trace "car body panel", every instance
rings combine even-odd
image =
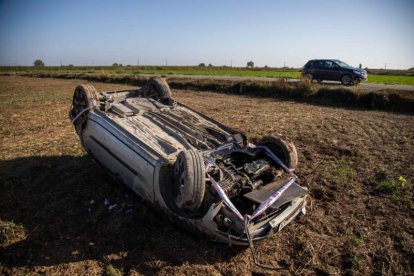
[[[101,92],[96,107],[87,109],[87,114],[83,128],[78,134],[86,151],[114,177],[125,184],[147,202],[173,222],[179,222],[218,241],[242,245],[249,245],[245,232],[249,231],[253,240],[259,240],[279,231],[297,215],[305,211],[307,191],[305,188],[294,197],[287,198],[283,204],[267,206],[266,213],[249,222],[245,230],[245,222],[234,214],[226,204],[226,200],[217,196],[217,192],[206,182],[209,198],[205,200],[202,210],[196,214],[189,215],[176,208],[172,202],[170,191],[174,185],[172,177],[172,170],[180,151],[193,150],[202,151],[206,169],[216,156],[241,155],[258,165],[255,160],[259,158],[263,164],[265,156],[259,150],[249,147],[245,136],[186,106],[178,103],[165,104],[153,98],[142,96],[145,91],[136,90]],[[247,198],[239,200],[242,208],[246,204],[253,207],[260,203],[261,199],[256,203]],[[231,222],[230,226],[224,226],[218,220],[218,216]],[[285,180],[277,178],[279,182],[289,179],[289,171]],[[297,179],[289,182],[297,183]],[[71,117],[74,122],[76,117]]]

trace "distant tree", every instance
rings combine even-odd
[[[205,63],[201,63],[197,66],[201,67],[205,67]]]
[[[208,63],[208,67],[212,67],[214,66],[210,63],[209,65]]]
[[[270,67],[266,65],[263,67],[267,69]]]
[[[35,60],[33,64],[34,64],[35,67],[44,67],[45,65],[45,63],[40,59],[36,59],[38,60]]]
[[[254,62],[253,61],[249,61],[248,63],[247,61],[247,67],[250,68],[254,68]]]
[[[414,71],[414,67],[410,68],[409,67],[408,71]]]
[[[75,66],[72,64],[70,64],[67,66],[73,68]]]
[[[113,62],[112,67],[118,67],[118,63],[114,63]]]
[[[122,64],[118,64],[118,67],[122,67],[124,65]]]

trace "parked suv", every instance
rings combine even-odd
[[[340,81],[344,85],[350,85],[357,84],[361,81],[366,81],[368,76],[366,71],[362,69],[355,68],[339,60],[333,59],[316,59],[308,61],[301,71],[303,76],[308,78],[312,81],[315,80],[320,84],[323,80],[336,81]]]

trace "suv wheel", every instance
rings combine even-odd
[[[344,85],[352,85],[353,83],[353,78],[352,80],[351,76],[347,75],[343,75],[345,76],[342,76],[341,80],[341,84]]]

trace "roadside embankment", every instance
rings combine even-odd
[[[171,88],[176,89],[186,89],[202,91],[209,91],[263,97],[276,98],[329,106],[376,110],[381,110],[405,113],[414,113],[414,93],[411,91],[389,90],[371,91],[355,89],[349,89],[341,87],[319,87],[306,80],[302,80],[298,82],[289,82],[285,79],[280,79],[276,82],[254,81],[239,81],[219,80],[210,78],[200,79],[181,78],[165,76]],[[47,78],[81,79],[92,81],[136,85],[141,86],[145,84],[148,78],[143,76],[126,74],[96,74],[62,73],[21,73],[20,76]],[[6,75],[10,73],[4,73],[1,75]]]

